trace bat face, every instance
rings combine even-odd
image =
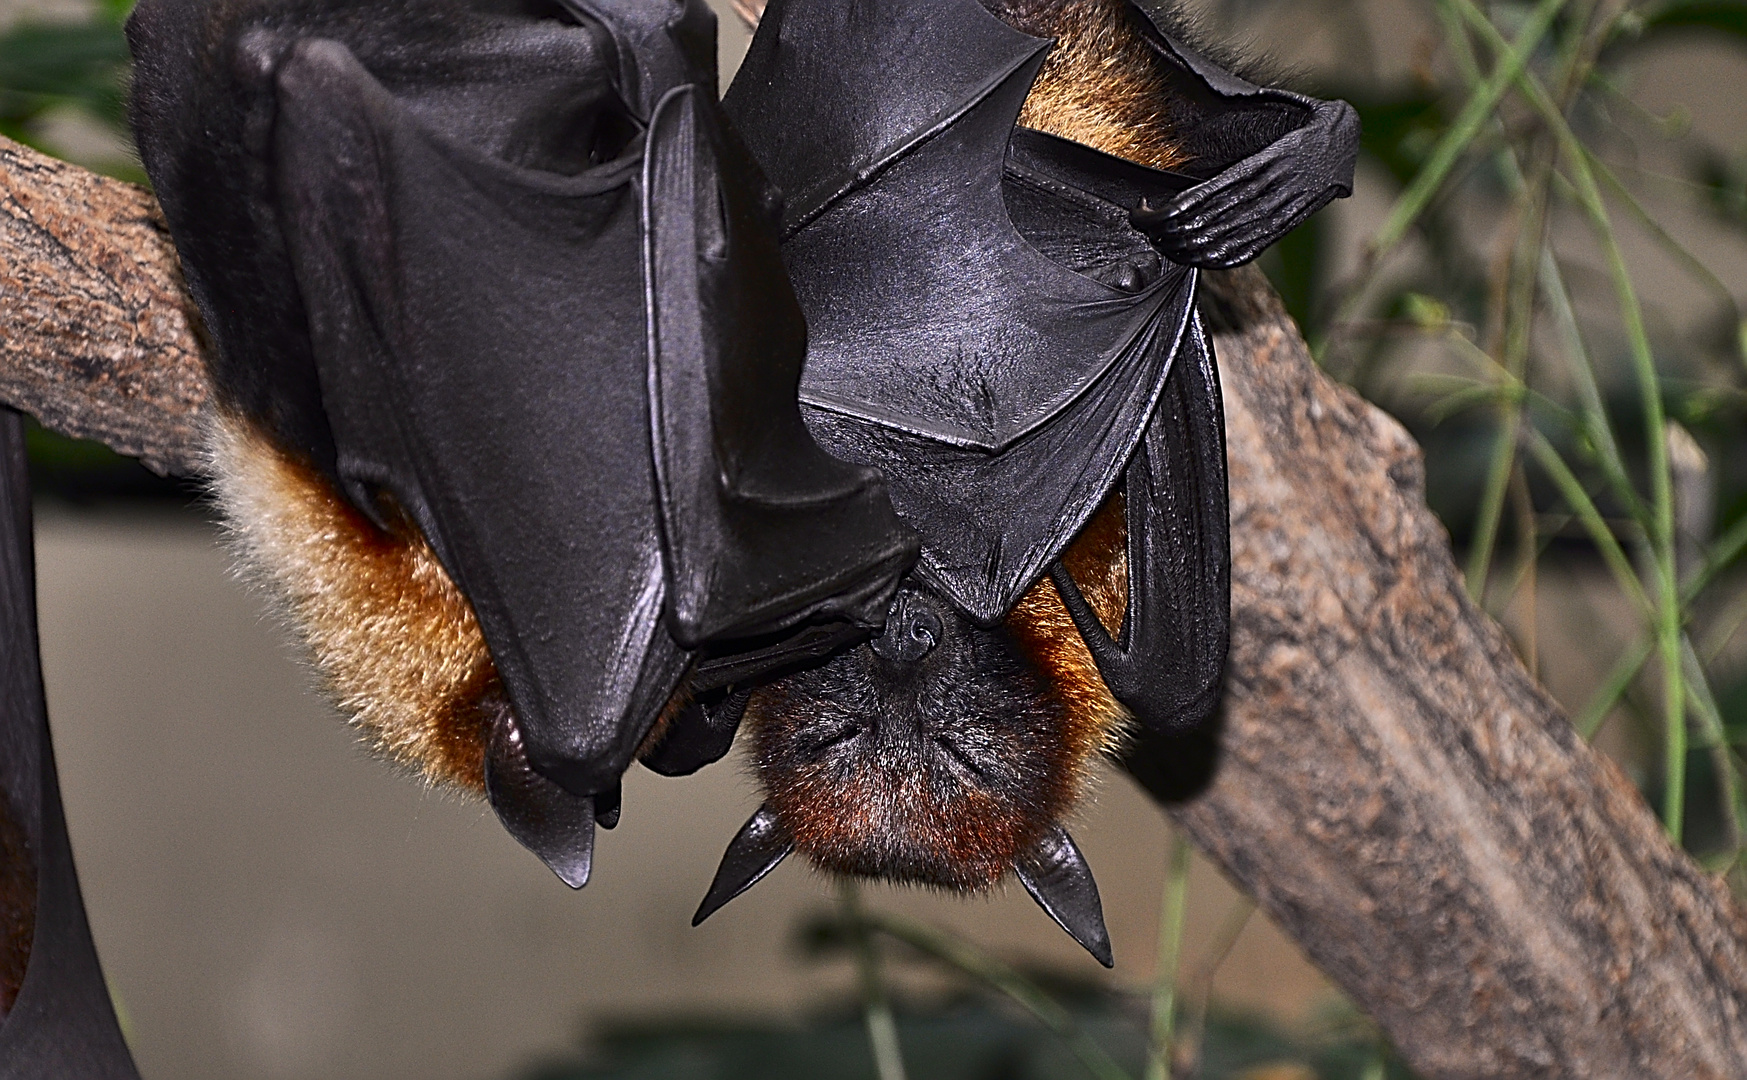
[[[1003,628],[980,629],[923,588],[902,589],[881,637],[759,691],[752,704],[753,761],[771,807],[792,832],[798,850],[829,871],[963,890],[984,889],[994,884],[1067,805],[1076,780],[1067,710]]]
[[[1119,745],[1128,714],[1111,697],[1050,582],[1030,589],[1010,618],[992,628],[979,627],[925,585],[902,587],[882,635],[809,670],[780,679],[754,694],[747,713],[754,767],[766,793],[766,805],[793,837],[795,848],[823,868],[843,873],[970,891],[990,889],[1055,826],[1083,791],[1094,756]],[[1117,499],[1091,522],[1066,555],[1071,570],[1110,625],[1119,625],[1126,586],[1122,508]]]

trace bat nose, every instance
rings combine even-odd
[[[895,599],[887,617],[884,632],[869,644],[875,654],[887,661],[913,663],[922,659],[939,644],[945,634],[945,627],[940,614],[930,600],[912,590],[901,590]]]

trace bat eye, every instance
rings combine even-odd
[[[923,658],[939,644],[944,634],[944,626],[939,614],[915,592],[900,592],[888,614],[884,633],[870,644],[877,656],[889,661],[913,663]]]
[[[823,735],[804,747],[802,753],[808,761],[819,761],[830,752],[853,741],[862,734],[863,728],[856,724],[847,724]]]

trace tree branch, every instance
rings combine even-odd
[[[1223,729],[1208,737],[1140,744],[1128,764],[1198,841],[1387,1032],[1413,1066],[1428,1077],[1747,1077],[1747,923],[1724,887],[1666,841],[1652,814],[1616,767],[1581,740],[1488,619],[1468,603],[1442,530],[1423,504],[1421,454],[1399,425],[1322,375],[1260,274],[1252,270],[1211,279],[1210,313],[1226,389],[1232,493],[1234,635]],[[186,471],[198,462],[198,433],[209,396],[171,248],[148,194],[0,141],[0,289],[5,289],[0,397],[60,431],[99,439],[164,469]]]
[[[162,473],[190,473],[198,466],[201,428],[210,393],[194,328],[199,322],[183,290],[175,253],[156,202],[146,190],[56,161],[0,137],[0,360],[0,402],[36,416],[46,427],[72,436],[98,440]]]
[[[1424,504],[1422,453],[1399,424],[1322,374],[1260,272],[1250,269],[1211,283],[1228,423],[1233,553],[1233,641],[1223,722],[1207,787],[1174,807],[1174,816],[1340,986],[1376,1018],[1415,1069],[1428,1077],[1723,1078],[1747,1076],[1747,921],[1725,887],[1669,843],[1652,812],[1616,766],[1580,738],[1552,698],[1528,673],[1496,625],[1469,602],[1443,529]],[[1169,799],[1194,779],[1194,755],[1155,742],[1132,767],[1145,785]]]

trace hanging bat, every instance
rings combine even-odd
[[[766,801],[733,842],[697,919],[702,920],[797,849],[829,870],[971,891],[988,888],[1012,871],[1041,906],[1104,964],[1112,962],[1094,880],[1061,822],[1083,789],[1094,758],[1121,750],[1132,727],[1179,733],[1203,723],[1216,709],[1228,637],[1229,573],[1222,411],[1211,349],[1195,311],[1196,269],[1239,265],[1350,186],[1358,130],[1352,109],[1246,83],[1186,47],[1162,10],[1118,0],[772,0],[724,106],[784,198],[782,252],[808,321],[811,342],[799,393],[808,427],[831,454],[880,469],[899,515],[921,535],[920,557],[877,639],[754,691],[746,713]]]
[[[802,426],[794,396],[806,338],[769,219],[776,198],[722,113],[715,96],[714,19],[698,0],[569,0],[535,15],[494,3],[269,3],[145,0],[130,19],[136,135],[208,331],[219,416],[212,434],[214,484],[245,561],[281,596],[342,704],[381,749],[433,780],[484,791],[507,829],[575,887],[589,876],[594,825],[617,821],[619,778],[666,711],[684,712],[692,696],[828,652],[879,627],[915,551],[914,534],[895,517],[877,471],[827,456]]]
[[[1061,826],[1097,754],[1120,747],[1130,725],[1169,731],[1201,724],[1218,700],[1228,609],[1223,450],[1216,372],[1194,309],[1195,268],[1239,264],[1350,184],[1356,130],[1350,109],[1244,83],[1185,47],[1156,11],[1121,0],[800,0],[772,5],[725,103],[716,101],[712,19],[696,0],[565,0],[552,4],[144,0],[128,26],[136,63],[134,129],[207,328],[219,413],[211,434],[213,483],[244,564],[278,596],[341,704],[378,748],[429,780],[484,792],[507,829],[575,887],[588,880],[594,827],[617,822],[619,778],[634,758],[671,775],[722,757],[745,717],[767,801],[730,846],[699,920],[796,851],[835,871],[982,890],[1012,871],[1052,916],[1106,964],[1110,953],[1090,871]]]

